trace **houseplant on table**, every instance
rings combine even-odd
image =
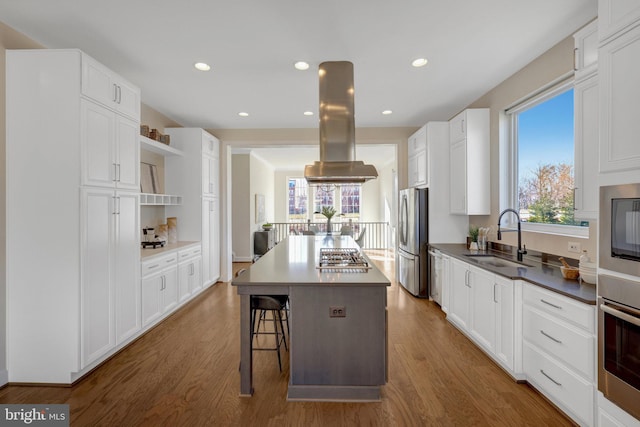
[[[326,229],[328,234],[332,233],[331,232],[331,218],[336,214],[336,210],[331,206],[324,206],[321,211],[321,214],[327,218],[327,225]]]

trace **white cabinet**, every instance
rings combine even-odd
[[[631,179],[639,179],[638,170],[640,170],[640,145],[637,141],[637,137],[640,133],[640,122],[637,118],[637,113],[640,109],[640,81],[637,77],[640,73],[640,26],[638,26],[601,46],[599,50],[598,61],[598,70],[600,90],[600,113],[599,117],[600,125],[600,173],[606,173],[626,171],[635,175]],[[604,20],[598,19],[601,26]]]
[[[427,134],[426,124],[408,138],[408,187],[423,188],[429,185],[428,179],[429,175],[428,173]]]
[[[523,340],[523,369],[528,381],[579,424],[586,425],[594,425],[595,381],[595,308],[528,283],[523,286],[523,307],[522,318]]]
[[[449,124],[450,130],[450,210],[452,214],[475,215],[490,215],[490,134],[489,109],[467,109],[452,119]]]
[[[138,248],[138,194],[95,188],[82,189],[82,250],[81,325],[82,343],[81,366],[85,367],[105,354],[111,349],[137,333],[141,329]]]
[[[598,0],[598,30],[600,43],[606,42],[617,36],[620,33],[638,24],[640,17],[640,0]]]
[[[166,208],[167,216],[177,216],[180,222],[179,231],[181,240],[198,241],[202,242],[202,281],[204,286],[208,286],[217,281],[220,276],[220,240],[219,179],[219,141],[212,135],[199,128],[168,128],[164,131],[171,136],[172,145],[183,152],[184,156],[174,156],[165,159],[165,174],[171,178],[166,181],[167,192],[184,196],[182,206],[170,206]]]
[[[139,322],[139,262],[138,187],[129,192],[111,182],[108,188],[95,185],[85,186],[85,176],[93,174],[94,163],[86,163],[84,155],[94,148],[99,152],[119,153],[119,164],[138,163],[137,146],[116,147],[114,143],[106,148],[93,146],[94,142],[115,141],[118,134],[138,133],[138,117],[124,120],[121,130],[116,119],[124,117],[114,109],[89,109],[86,105],[97,105],[86,99],[82,91],[83,64],[90,59],[77,49],[7,50],[6,55],[6,98],[7,120],[6,151],[6,222],[11,225],[6,232],[7,366],[10,382],[57,383],[69,384],[125,345],[137,333]],[[105,162],[95,165],[98,175],[105,172]],[[120,184],[124,182],[125,168],[121,166]],[[107,136],[99,135],[101,128]]]
[[[578,80],[590,75],[597,70],[598,48],[598,22],[595,20],[578,30],[574,35],[574,63],[575,79]]]
[[[202,256],[201,245],[196,246],[178,251],[178,283],[179,293],[178,297],[180,302],[186,301],[194,293],[198,292],[202,287]]]
[[[139,191],[139,122],[129,119],[86,99],[81,99],[81,131],[83,168],[82,185],[99,186]]]
[[[468,264],[452,258],[450,269],[450,291],[448,319],[462,330],[468,330],[470,306],[470,299],[469,268]]]
[[[442,287],[441,308],[444,313],[449,313],[450,298],[451,290],[451,258],[447,255],[441,253],[441,277]]]
[[[471,317],[469,332],[477,343],[487,352],[491,354],[495,352],[496,330],[496,310],[495,306],[496,300],[494,281],[495,275],[487,271],[471,266],[469,273],[469,278],[471,293],[471,308],[470,313]]]
[[[168,255],[148,260],[142,263],[142,269],[143,273],[142,282],[142,316],[143,326],[149,326],[161,318],[163,314],[169,312],[178,305],[178,277],[177,252]]]
[[[138,120],[140,116],[140,93],[139,89],[98,62],[83,54],[82,63],[82,76],[81,83],[82,94],[122,114]]]
[[[451,257],[450,276],[447,319],[459,329],[513,376],[519,380],[522,376],[520,365],[516,360],[516,352],[520,339],[516,321],[516,290],[521,288],[521,282],[510,280]]]
[[[575,218],[580,219],[598,219],[599,199],[598,174],[594,172],[598,170],[599,142],[598,134],[599,124],[599,96],[598,77],[595,73],[584,79],[576,82],[574,86],[574,116],[575,138],[575,158],[574,162],[575,188],[574,198],[575,210]]]

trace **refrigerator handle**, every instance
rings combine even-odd
[[[403,194],[401,203],[400,236],[400,240],[401,244],[406,245],[407,241],[407,231],[408,213],[407,196]]]

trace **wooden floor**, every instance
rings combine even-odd
[[[559,426],[572,424],[529,385],[515,382],[448,322],[436,303],[412,297],[393,281],[388,291],[389,329],[389,383],[383,387],[382,402],[359,403],[288,402],[286,398],[288,378],[288,357],[284,355],[282,374],[278,371],[277,356],[272,352],[254,352],[254,397],[239,398],[239,298],[230,283],[220,283],[210,288],[174,315],[72,387],[9,386],[0,390],[0,403],[70,404],[71,426],[451,426]],[[392,279],[394,269],[393,261],[380,254],[370,253],[370,257]],[[235,271],[250,264],[234,264]]]

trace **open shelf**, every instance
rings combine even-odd
[[[140,134],[140,148],[149,151],[165,156],[184,156],[182,151],[165,144],[159,142],[151,139]]]
[[[148,205],[146,206],[161,205],[165,206],[168,205],[182,205],[182,196],[162,194],[142,193],[140,195],[140,205]]]

